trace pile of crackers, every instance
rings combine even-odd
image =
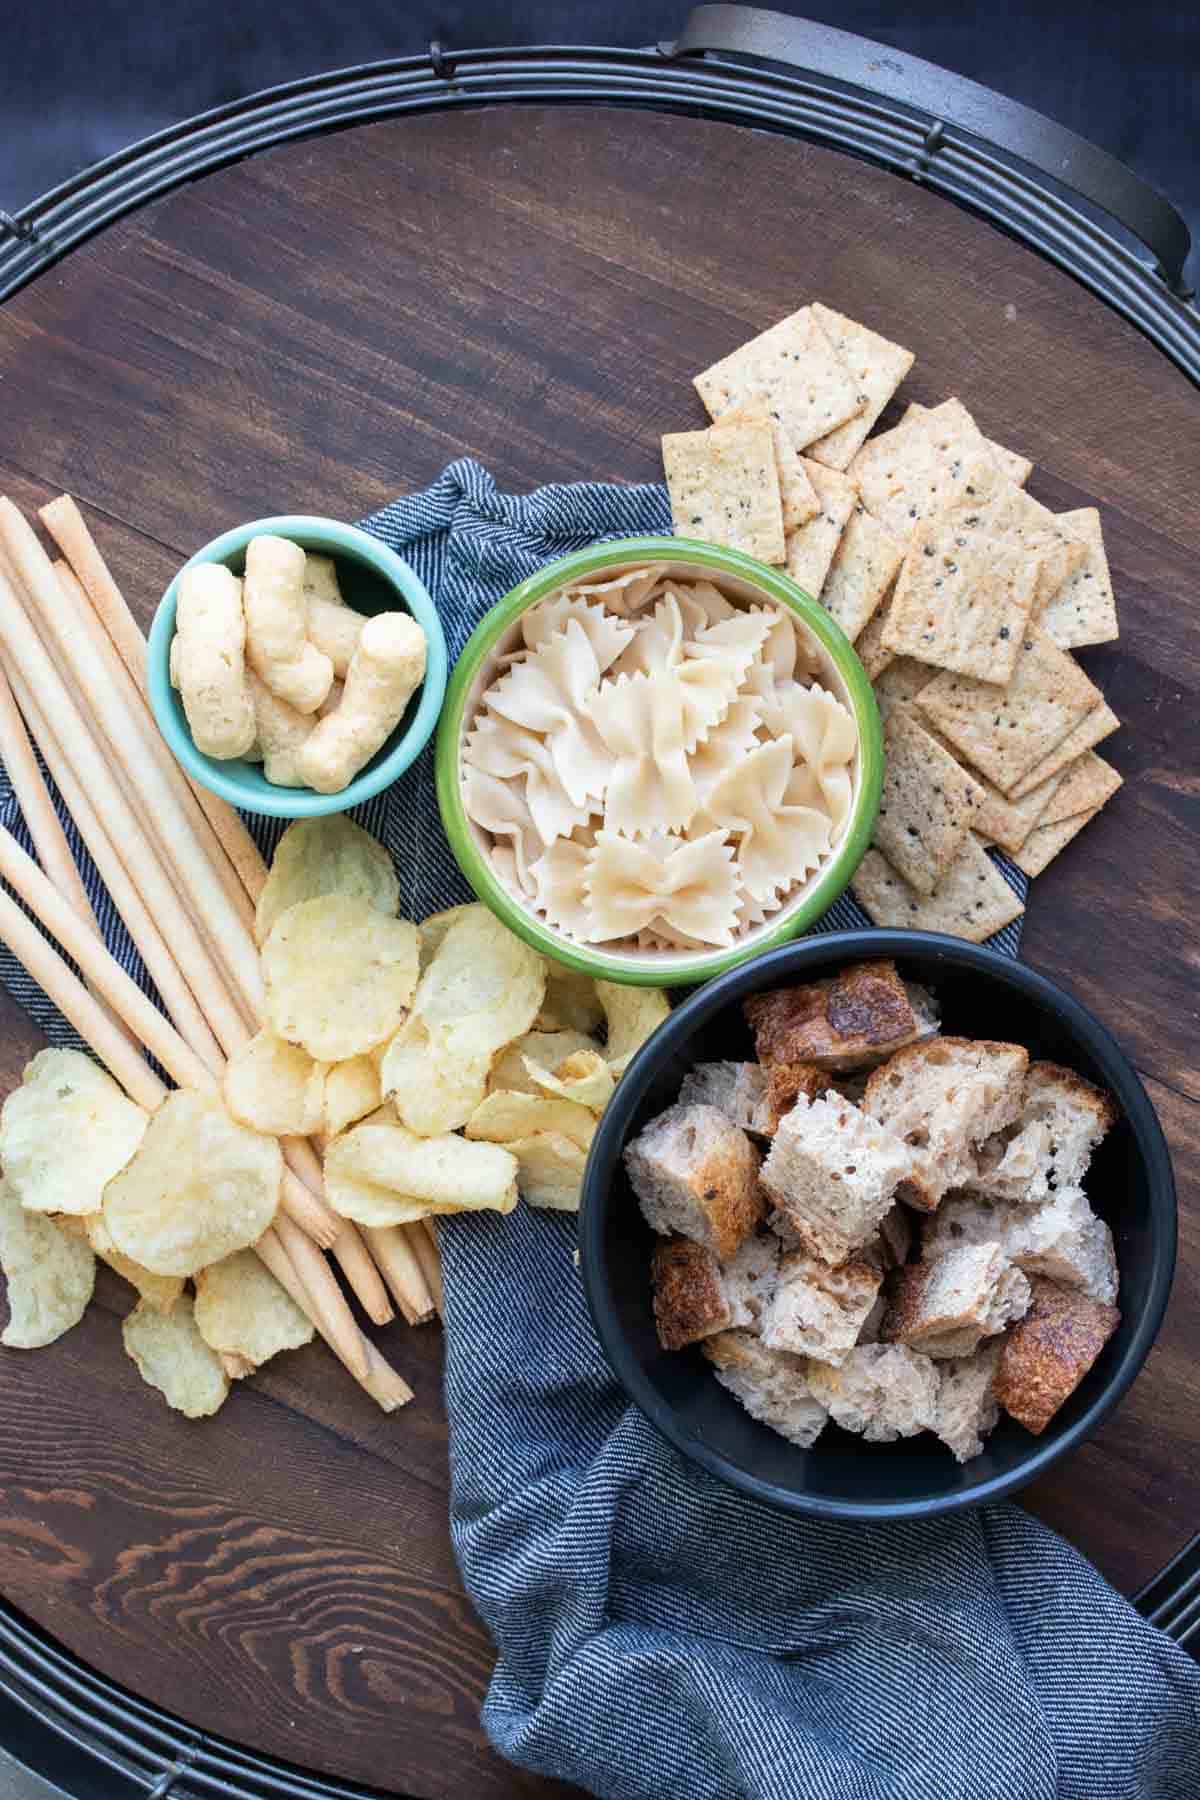
[[[816,301],[787,317],[694,379],[713,426],[663,437],[663,457],[676,534],[728,546],[779,567],[826,608],[858,650],[884,717],[886,772],[875,838],[853,881],[855,895],[876,924],[942,931],[981,942],[1025,910],[986,848],[1002,849],[1029,877],[1039,875],[1121,785],[1121,777],[1094,750],[1119,722],[1071,651],[1118,638],[1116,610],[1098,513],[1093,507],[1056,515],[1025,492],[1032,462],[987,438],[957,398],[931,408],[912,403],[894,429],[868,436],[914,362],[913,353]]]

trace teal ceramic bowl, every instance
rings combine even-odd
[[[559,560],[516,587],[489,612],[467,642],[452,673],[439,726],[436,750],[437,793],[443,824],[454,855],[476,894],[522,939],[566,965],[597,978],[642,985],[678,985],[704,982],[750,957],[788,941],[811,926],[845,890],[871,840],[882,785],[883,753],[880,719],[868,678],[850,643],[823,607],[783,574],[737,552],[674,537],[641,537],[609,542]],[[527,609],[571,583],[602,580],[649,563],[664,564],[673,576],[714,580],[733,602],[775,604],[793,614],[809,641],[824,684],[848,707],[856,722],[859,747],[853,772],[854,794],[847,828],[832,856],[780,911],[725,950],[611,952],[576,942],[552,928],[503,886],[490,862],[485,835],[467,817],[462,798],[462,748],[485,690],[497,674],[497,659],[517,647],[520,617]]]
[[[409,767],[431,737],[445,694],[448,655],[441,623],[427,591],[406,562],[379,541],[358,528],[324,517],[296,515],[261,519],[233,528],[203,547],[183,567],[212,562],[226,564],[236,575],[243,573],[246,545],[258,534],[275,534],[335,560],[343,598],[364,615],[405,609],[420,623],[427,640],[427,671],[403,718],[378,753],[344,789],[333,794],[275,786],[267,781],[259,765],[239,759],[219,760],[199,752],[192,739],[180,697],[169,680],[169,650],[174,633],[178,576],[169,585],[157,609],[149,637],[147,673],[151,705],[161,733],[185,771],[206,788],[244,811],[282,818],[313,817],[347,810],[381,792]]]

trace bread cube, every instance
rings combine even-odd
[[[758,1186],[759,1155],[746,1135],[715,1107],[702,1105],[676,1105],[654,1119],[624,1150],[625,1165],[648,1225],[662,1236],[684,1235],[709,1249],[721,1260],[728,1260],[765,1214],[764,1202]]]
[[[757,1136],[772,1137],[779,1122],[802,1092],[811,1097],[828,1087],[828,1078],[812,1064],[776,1065],[724,1061],[697,1065],[685,1076],[680,1093],[680,1104],[705,1104],[717,1107],[740,1129]]]
[[[836,1424],[873,1442],[891,1442],[932,1428],[936,1414],[940,1378],[930,1358],[903,1346],[871,1344],[855,1347],[839,1367],[811,1361],[807,1366],[810,1393],[826,1408]]]
[[[993,1385],[1001,1348],[1000,1342],[993,1340],[969,1357],[946,1362],[939,1366],[939,1386],[933,1428],[936,1434],[947,1446],[961,1465],[981,1453],[984,1439],[995,1428],[1000,1412]]]
[[[1077,1188],[1064,1188],[1036,1206],[991,1200],[977,1195],[951,1194],[936,1212],[923,1222],[921,1257],[931,1262],[957,1246],[999,1241],[1010,1260],[1028,1275],[1040,1274],[1064,1286],[1078,1288],[1104,1304],[1116,1301],[1119,1278],[1111,1231],[1105,1222],[1094,1216],[1085,1194]]]
[[[793,1251],[781,1258],[774,1294],[762,1311],[760,1330],[764,1345],[835,1364],[843,1362],[859,1338],[860,1331],[878,1295],[882,1277],[877,1261],[867,1256],[852,1257],[834,1268],[799,1251]]]
[[[745,1016],[755,1034],[757,1053],[760,1063],[812,1063],[827,1071],[848,1071],[873,1066],[899,1048],[933,1036],[939,1027],[932,997],[920,986],[902,981],[892,961],[882,960],[851,965],[836,977],[789,988],[775,989],[749,997],[744,1003]]]
[[[1040,1434],[1086,1375],[1121,1320],[1117,1309],[1074,1290],[1035,1276],[1032,1299],[1027,1312],[1002,1341],[994,1385],[995,1396],[1003,1409],[1036,1436]]]
[[[688,1238],[676,1235],[656,1247],[652,1259],[653,1309],[659,1340],[665,1350],[677,1350],[732,1325],[749,1323],[748,1317],[737,1317],[717,1259],[710,1250]]]
[[[913,1172],[899,1191],[899,1197],[920,1210],[933,1210],[951,1187],[961,1186],[975,1168],[974,1147],[1015,1120],[1021,1107],[1028,1061],[1028,1051],[1017,1045],[949,1037],[901,1050],[869,1077],[863,1103],[865,1111],[908,1144],[913,1156]]]
[[[809,1448],[817,1440],[828,1418],[827,1408],[814,1397],[808,1379],[809,1366],[800,1358],[764,1346],[758,1338],[746,1331],[728,1331],[706,1339],[702,1347],[704,1355],[713,1363],[717,1380],[734,1395],[751,1415],[801,1448]]]
[[[928,1349],[931,1343],[946,1353],[945,1339],[950,1338],[953,1354],[969,1354],[983,1338],[993,1336],[1025,1311],[1030,1299],[1030,1286],[1024,1274],[1010,1265],[999,1241],[954,1248],[934,1262],[919,1263],[901,1270],[894,1279],[889,1310],[881,1330],[881,1340]]]
[[[1026,1076],[1019,1115],[1010,1126],[984,1141],[976,1158],[976,1167],[962,1185],[993,1196],[1035,1204],[1061,1189],[1080,1187],[1094,1150],[1115,1122],[1116,1109],[1111,1097],[1075,1072],[1048,1061],[1031,1063]]]
[[[781,1121],[762,1169],[761,1184],[767,1196],[809,1253],[830,1264],[839,1264],[872,1239],[891,1206],[899,1182],[911,1173],[911,1156],[904,1143],[848,1101],[829,1096],[810,1101],[801,1099]]]

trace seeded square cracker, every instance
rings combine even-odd
[[[1087,750],[1118,729],[1120,721],[1108,704],[1101,700],[1057,746],[1023,775],[1010,792],[1010,799],[1019,800],[1051,776],[1066,768]]]
[[[1037,622],[1062,648],[1066,649],[1116,640],[1119,636],[1115,599],[1103,540],[1099,511],[1093,507],[1057,515],[1058,524],[1084,545],[1084,554],[1079,566],[1068,575],[1052,598],[1045,602],[1037,616]]]
[[[813,598],[820,599],[841,537],[857,503],[857,488],[847,477],[806,458],[801,459],[805,472],[815,489],[821,504],[821,512],[802,526],[786,534],[786,567],[788,575]]]
[[[1014,860],[1021,869],[1032,878],[1041,874],[1057,856],[1097,814],[1100,808],[1096,807],[1076,814],[1072,817],[1047,825],[1040,825],[1033,830]]]
[[[973,834],[969,833],[961,851],[932,894],[924,895],[911,888],[876,849],[868,849],[852,881],[853,893],[876,926],[883,928],[907,928],[940,932],[980,943],[1021,915],[1025,908]]]
[[[871,683],[876,682],[895,660],[894,653],[884,647],[882,641],[894,595],[893,585],[854,643],[854,649]]]
[[[774,325],[693,379],[694,385],[714,421],[730,410],[753,407],[765,401],[795,451],[800,451],[862,411],[859,388],[816,319],[809,305]]]
[[[918,695],[935,677],[935,669],[910,657],[898,657],[883,669],[875,679],[873,685],[877,704],[882,718],[886,720],[893,707],[911,705]]]
[[[885,771],[873,842],[910,887],[926,895],[933,892],[943,874],[955,860],[975,819],[983,798],[982,789],[941,744],[929,735],[907,709],[900,707],[890,713],[884,732]]]
[[[1042,782],[1020,800],[1007,799],[994,784],[980,776],[984,797],[974,829],[984,845],[995,845],[1013,857],[1021,849],[1031,832],[1041,821],[1063,777],[1056,773]]]
[[[1010,796],[1022,776],[1049,754],[1103,697],[1076,662],[1035,627],[1030,627],[1022,637],[1012,677],[1005,688],[964,675],[942,672],[917,697],[916,708],[966,760]]]
[[[857,503],[850,515],[838,545],[821,594],[821,602],[853,643],[874,614],[895,578],[904,555],[904,545]]]
[[[915,360],[913,353],[821,303],[812,303],[813,314],[857,384],[864,410],[819,440],[810,448],[813,459],[844,472]]]
[[[896,427],[867,442],[846,471],[858,483],[864,506],[897,537],[907,540],[920,523],[940,511],[956,496],[963,495],[972,502],[996,476],[995,466],[977,428],[943,425],[929,417]]]
[[[975,471],[972,480],[947,499],[947,513],[952,513],[961,531],[964,546],[976,536],[985,534],[1017,546],[1039,561],[1038,581],[1034,603],[1035,611],[1057,592],[1069,574],[1082,563],[1086,547],[1063,527],[1056,516],[1003,475],[992,461],[986,473]]]
[[[781,500],[772,429],[764,421],[724,429],[668,434],[662,438],[662,455],[676,534],[739,550],[766,563],[783,563],[785,554]]]
[[[791,447],[777,420],[772,417],[765,401],[722,414],[713,429],[725,429],[731,426],[765,422],[772,429],[785,535],[806,523],[821,511],[821,501],[808,475],[804,460]]]
[[[1088,751],[1065,769],[1052,798],[1037,822],[1041,826],[1047,827],[1085,811],[1099,810],[1123,785],[1123,779],[1114,767],[1092,751]]]
[[[1011,677],[1023,631],[1032,608],[1038,573],[1037,560],[1001,542],[980,536],[965,545],[952,512],[923,523],[914,533],[899,576],[883,637],[883,647],[933,665],[1003,686]]]
[[[1033,469],[1032,461],[1008,449],[994,441],[985,437],[984,441],[999,469],[1018,486],[1023,487]],[[940,415],[944,408],[956,407],[958,403],[952,400],[934,408],[928,408],[916,402],[910,403],[901,419],[902,424],[909,420]]]

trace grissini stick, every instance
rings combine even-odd
[[[444,1296],[440,1247],[435,1226],[431,1218],[424,1218],[409,1228],[414,1250],[431,1293],[439,1317],[444,1317]]]
[[[329,1339],[337,1354],[359,1381],[366,1380],[369,1369],[366,1341],[357,1326],[328,1263],[316,1245],[281,1211],[274,1222],[273,1228],[311,1302],[308,1312],[319,1311],[336,1336]]]
[[[382,1280],[355,1225],[329,1211],[336,1224],[337,1235],[327,1247],[332,1250],[369,1318],[378,1325],[388,1324],[395,1315]],[[324,1200],[324,1174],[320,1159],[307,1139],[292,1136],[282,1140],[285,1157],[294,1173],[315,1195]]]
[[[412,1390],[366,1338],[360,1338],[368,1366],[368,1374],[361,1384],[383,1410],[390,1413],[413,1398]],[[305,1314],[313,1317],[312,1303],[303,1284],[273,1228],[265,1233],[256,1247],[264,1263]],[[313,1318],[314,1323],[336,1353],[340,1354],[318,1319]]]
[[[21,677],[14,674],[12,684],[20,707],[44,761],[80,833],[98,873],[178,1031],[215,1075],[225,1066],[221,1050],[147,907],[94,812],[91,801],[62,752],[40,709]]]
[[[128,749],[128,719],[123,697],[108,665],[89,656],[64,602],[64,592],[34,532],[9,499],[0,499],[0,539],[20,576],[39,621],[56,644],[82,693],[86,693],[98,726],[119,759]],[[237,910],[233,907],[172,786],[155,760],[149,759],[137,773],[147,812],[153,816],[161,836],[168,840],[182,882],[228,958],[239,990],[261,1008],[262,984],[253,943]]]
[[[363,1227],[367,1242],[407,1323],[413,1325],[424,1323],[433,1316],[434,1304],[412,1246],[399,1228],[383,1228]]]
[[[106,565],[73,498],[64,494],[40,508],[39,516],[74,571],[143,697],[149,697],[146,676],[146,641],[116,583]],[[251,901],[257,901],[267,878],[267,866],[251,836],[233,808],[198,784],[190,784],[217,838],[239,876]]]

